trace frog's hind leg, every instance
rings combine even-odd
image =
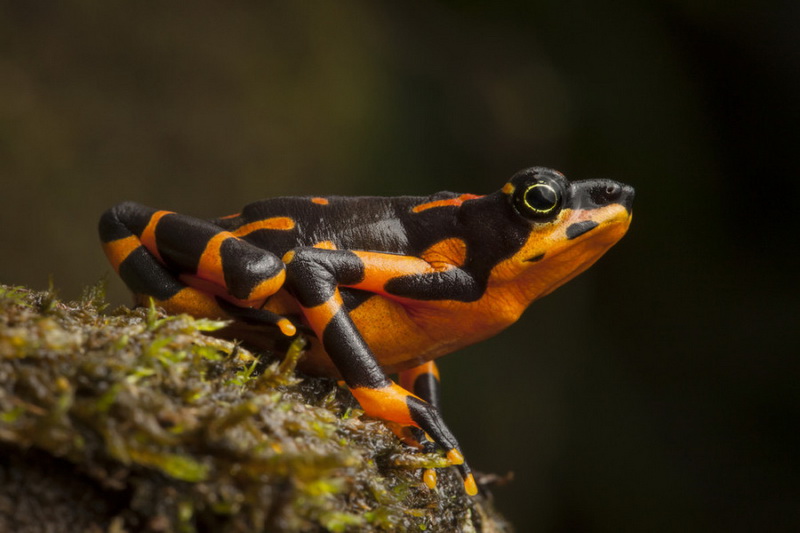
[[[275,256],[248,243],[223,230],[210,222],[165,211],[159,211],[131,202],[125,202],[106,211],[100,219],[99,230],[104,249],[112,265],[142,304],[149,296],[169,312],[184,312],[199,316],[218,318],[230,316],[220,305],[220,298],[230,301],[235,305],[258,307],[283,284],[285,273],[282,262]]]

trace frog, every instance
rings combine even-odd
[[[282,196],[249,203],[238,213],[213,219],[204,219],[124,201],[102,213],[99,224],[100,239],[108,260],[141,305],[153,302],[170,313],[225,320],[241,325],[242,339],[257,345],[259,340],[305,336],[311,341],[299,367],[303,373],[342,380],[366,415],[382,420],[407,443],[444,454],[447,464],[458,468],[466,493],[474,496],[479,488],[460,446],[441,415],[439,357],[495,335],[515,323],[529,305],[585,271],[625,235],[632,220],[633,187],[610,179],[568,180],[561,172],[545,167],[529,167],[513,174],[499,190],[483,195],[445,191],[426,196]],[[423,468],[422,481],[429,487],[436,488],[436,470]]]

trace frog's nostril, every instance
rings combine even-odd
[[[603,206],[618,202],[623,195],[623,186],[619,183],[608,180],[597,180],[600,181],[591,188],[589,193],[593,203],[597,206]]]
[[[615,184],[608,184],[605,189],[605,193],[606,197],[609,201],[615,201],[620,197],[622,189],[619,184],[613,183]]]

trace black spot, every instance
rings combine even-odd
[[[537,262],[543,259],[545,255],[545,253],[542,253],[525,260],[527,262]]]
[[[594,221],[588,220],[572,224],[567,228],[566,233],[568,240],[572,240],[590,231],[600,225]]]

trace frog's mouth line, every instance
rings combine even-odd
[[[529,258],[524,261],[526,262],[536,262],[544,258],[545,254],[546,253],[541,253],[537,255]]]

